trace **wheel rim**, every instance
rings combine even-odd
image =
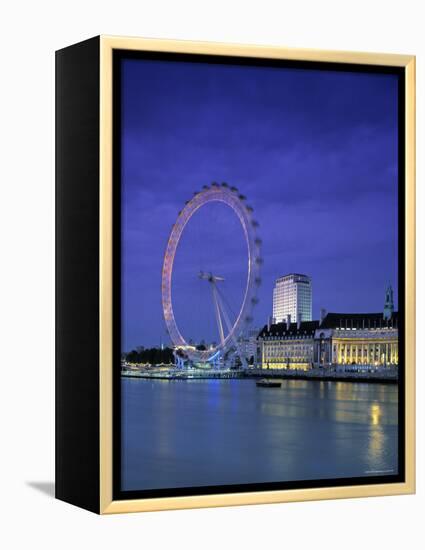
[[[167,243],[162,270],[162,302],[164,318],[169,336],[175,348],[180,349],[193,361],[206,362],[210,360],[220,352],[224,354],[234,340],[239,337],[252,320],[251,312],[257,301],[256,291],[261,282],[260,271],[262,262],[261,253],[261,241],[257,235],[258,224],[253,218],[253,209],[246,205],[246,199],[233,187],[229,188],[226,184],[212,184],[211,188],[206,186],[201,192],[197,192],[191,200],[187,202],[179,214],[175,223],[172,227]],[[221,202],[230,207],[237,216],[242,226],[247,246],[248,275],[242,303],[237,317],[232,328],[221,343],[208,350],[195,350],[189,345],[181,333],[174,317],[172,295],[172,279],[174,260],[181,237],[186,226],[193,215],[202,207],[212,202]]]

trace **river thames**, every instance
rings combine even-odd
[[[122,378],[122,490],[139,490],[335,478],[397,474],[398,386],[394,384],[334,382],[299,380],[283,380],[281,388],[257,388],[254,380],[203,380],[171,381]]]

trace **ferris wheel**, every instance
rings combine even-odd
[[[258,223],[253,217],[253,208],[246,204],[246,197],[239,193],[237,187],[229,187],[226,183],[218,184],[214,182],[211,186],[204,186],[202,191],[196,192],[191,200],[187,201],[184,207],[180,212],[169,236],[164,257],[162,272],[162,302],[164,318],[169,335],[179,359],[186,359],[193,363],[205,363],[216,364],[218,358],[223,357],[231,350],[238,350],[240,338],[244,333],[253,320],[252,313],[253,308],[258,302],[257,291],[261,281],[260,273],[262,264],[261,249],[261,240],[257,234]],[[233,320],[226,309],[226,301],[221,289],[221,284],[224,279],[219,273],[199,271],[198,277],[210,286],[214,309],[219,341],[205,349],[199,349],[195,346],[188,343],[178,328],[173,310],[172,285],[173,266],[176,253],[181,237],[187,224],[195,212],[206,205],[213,202],[221,202],[231,208],[236,215],[242,227],[247,247],[247,277],[241,305]],[[242,364],[246,361],[240,352]]]

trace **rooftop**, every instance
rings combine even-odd
[[[288,329],[286,322],[277,323],[270,325],[270,330],[268,330],[268,326],[266,324],[259,333],[259,337],[282,336],[309,335],[313,335],[316,329],[319,328],[319,321],[304,321],[300,323],[299,329],[297,327],[297,323],[291,323]]]
[[[398,327],[398,312],[393,312],[391,319],[385,320],[382,312],[374,313],[333,313],[329,312],[324,318],[319,328],[354,328],[358,329],[365,328]]]
[[[269,331],[267,324],[262,328],[258,336],[262,337],[308,335],[313,335],[316,329],[365,329],[388,328],[398,328],[398,312],[393,312],[391,319],[387,320],[383,319],[383,312],[377,313],[327,313],[322,322],[315,320],[301,322],[299,328],[297,328],[297,323],[291,323],[288,327],[286,322],[271,324]]]

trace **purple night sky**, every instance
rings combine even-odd
[[[222,65],[129,59],[122,61],[122,350],[168,343],[161,307],[161,270],[168,234],[185,202],[206,184],[224,181],[239,188],[253,206],[263,244],[264,263],[258,305],[254,313],[254,326],[262,327],[271,313],[274,279],[292,271],[313,277],[313,317],[318,319],[321,306],[333,312],[382,312],[386,285],[393,284],[397,305],[397,77],[392,75]],[[200,268],[226,277],[222,287],[230,312],[237,312],[246,273],[246,250],[238,218],[223,204],[204,206],[191,218],[177,252],[173,277],[174,309],[177,322],[186,339],[214,341],[218,339],[208,284],[198,278]]]

